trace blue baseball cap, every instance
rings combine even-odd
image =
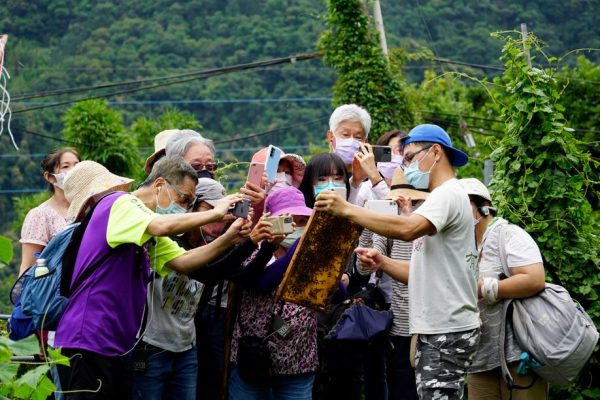
[[[448,150],[451,155],[451,162],[453,166],[458,167],[464,166],[469,160],[468,155],[462,151],[452,146],[451,140],[447,132],[439,126],[431,124],[421,124],[412,129],[408,134],[407,138],[403,140],[403,145],[415,142],[427,142],[438,143]]]

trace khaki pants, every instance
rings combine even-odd
[[[468,400],[508,400],[511,394],[506,383],[502,377],[501,369],[497,368],[492,370],[473,374],[468,374],[467,378],[468,396]],[[512,389],[512,400],[544,400],[548,398],[548,384],[542,377],[538,377],[532,387],[528,389]],[[521,376],[516,373],[516,368],[519,363],[510,363],[509,369],[514,380],[515,385],[524,386],[529,386],[536,375],[530,371],[527,375]]]

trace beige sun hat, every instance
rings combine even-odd
[[[420,190],[416,189],[411,185],[408,182],[405,177],[403,169],[399,167],[395,171],[392,180],[390,189],[391,189],[390,193],[384,198],[389,199],[395,199],[399,196],[410,198],[412,201],[425,200],[429,193],[425,190]]]
[[[144,170],[149,175],[153,166],[156,161],[165,155],[166,150],[166,145],[169,139],[181,131],[178,129],[170,129],[159,132],[154,139],[154,146],[155,152],[147,158],[145,163]]]
[[[93,161],[82,161],[73,168],[69,170],[65,178],[64,185],[64,193],[66,198],[70,203],[67,213],[67,218],[78,220],[81,212],[88,201],[96,195],[109,191],[128,190],[134,179],[122,177],[111,173],[107,168],[100,164]]]

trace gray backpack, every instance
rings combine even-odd
[[[528,352],[537,364],[533,371],[552,384],[561,385],[575,384],[582,369],[593,353],[599,334],[592,320],[582,307],[573,300],[566,289],[558,285],[546,283],[545,290],[530,298],[505,300],[503,308],[503,322],[500,338],[501,349],[500,353],[502,373],[510,388],[519,388],[513,384],[513,379],[507,367],[504,348],[505,341],[506,319],[509,306],[512,305],[512,323],[515,337],[522,350]],[[499,235],[500,258],[506,277],[511,275],[507,263],[505,244],[505,229],[509,224],[501,224]]]

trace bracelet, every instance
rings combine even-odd
[[[482,289],[481,287],[482,296],[487,302],[489,304],[495,304],[498,300],[498,278],[487,277],[483,279]]]

